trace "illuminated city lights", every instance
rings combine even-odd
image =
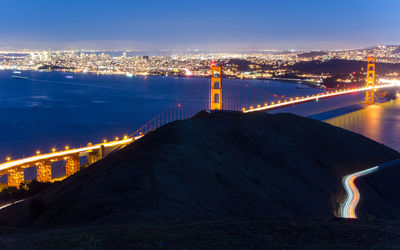
[[[60,51],[29,51],[19,54],[14,51],[0,51],[0,70],[13,70],[17,72],[21,70],[48,71],[55,68],[61,71],[79,72],[101,74],[115,74],[124,75],[128,77],[154,75],[164,75],[205,77],[209,75],[211,65],[224,64],[224,75],[241,79],[275,79],[286,74],[295,74],[305,82],[313,83],[317,85],[330,76],[322,74],[316,75],[293,71],[287,67],[301,62],[334,60],[336,59],[347,60],[366,61],[367,55],[376,57],[380,63],[400,63],[400,53],[395,46],[379,46],[372,49],[362,49],[335,51],[326,51],[320,55],[310,57],[304,56],[298,56],[308,51],[290,52],[284,51],[267,54],[255,51],[247,53],[215,53],[184,54],[165,56],[135,56],[129,57],[125,52],[120,56],[111,56],[110,54],[93,51],[66,50]],[[249,64],[249,71],[240,71],[238,66],[229,62],[230,59],[246,60]],[[340,83],[350,83],[359,72],[352,72],[345,78],[336,79]],[[385,77],[400,77],[400,72],[391,72]]]

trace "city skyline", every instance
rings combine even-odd
[[[17,2],[7,2],[0,5],[4,11],[0,19],[2,23],[0,30],[0,48],[33,49],[67,49],[151,50],[156,49],[174,50],[178,49],[223,50],[274,49],[345,49],[367,47],[375,45],[400,44],[400,35],[396,30],[400,23],[400,17],[395,13],[400,6],[400,2],[393,0],[380,1],[379,4],[371,1],[337,1],[329,3],[312,0],[299,2],[291,0],[283,1],[248,1],[244,3],[237,1],[204,1],[200,3],[177,1],[128,2],[117,0],[111,5],[106,1],[63,1],[55,2],[43,0],[33,2],[25,0]]]

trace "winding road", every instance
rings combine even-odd
[[[347,194],[345,200],[342,204],[339,211],[339,216],[343,218],[347,218],[356,219],[357,217],[355,211],[356,208],[360,199],[360,194],[354,182],[356,178],[378,171],[379,167],[380,166],[378,166],[358,172],[348,175],[343,178],[343,184]]]
[[[390,161],[368,169],[361,171],[345,176],[342,180],[346,193],[346,198],[339,208],[339,217],[345,218],[356,219],[357,217],[355,211],[360,199],[360,194],[354,182],[358,178],[375,172],[383,168],[391,167],[400,165],[400,159],[395,159],[397,160]]]

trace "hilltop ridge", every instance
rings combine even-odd
[[[59,183],[54,184],[33,198],[43,203],[43,211],[33,217],[29,210],[31,199],[0,211],[0,225],[15,226],[40,226],[94,224],[137,223],[179,221],[199,221],[221,219],[255,218],[273,216],[331,217],[335,215],[340,201],[344,194],[341,182],[342,176],[400,157],[399,153],[385,146],[360,135],[325,123],[291,114],[242,113],[222,111],[212,112],[202,111],[190,119],[170,123],[148,134],[143,138]],[[366,213],[378,215],[380,207],[391,201],[384,198],[379,205],[368,206]],[[393,209],[384,216],[400,218],[399,210]],[[375,183],[383,188],[385,184]]]

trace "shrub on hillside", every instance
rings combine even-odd
[[[34,180],[27,182],[22,182],[19,188],[13,187],[8,187],[3,189],[0,193],[0,201],[22,199],[35,195],[46,188],[50,186],[52,183],[44,183]]]

